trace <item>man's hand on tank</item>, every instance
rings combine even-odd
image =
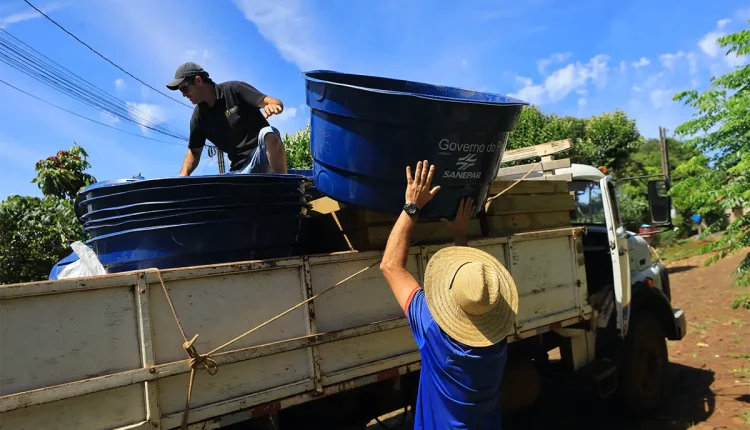
[[[443,218],[442,220],[448,230],[453,234],[456,239],[466,239],[467,235],[469,219],[474,211],[475,207],[473,199],[467,197],[467,198],[462,199],[459,205],[455,219],[453,221]]]
[[[431,187],[431,185],[435,170],[435,165],[431,166],[427,160],[417,162],[415,173],[413,177],[410,165],[406,167],[407,185],[405,198],[407,204],[414,203],[420,209],[426,205],[434,196],[439,191],[440,186]]]

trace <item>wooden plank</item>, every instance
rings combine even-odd
[[[491,184],[490,195],[495,195],[512,186],[504,195],[542,194],[548,194],[567,193],[568,191],[567,184],[557,181],[533,181],[523,180],[513,187],[513,185],[517,181],[507,180],[496,180]]]
[[[567,193],[563,194],[543,196],[530,195],[532,196],[502,196],[492,201],[486,209],[487,215],[504,215],[528,213],[549,212],[565,211],[574,209],[574,198]]]
[[[527,180],[532,181],[552,181],[565,182],[569,182],[573,180],[572,173],[567,174],[547,175],[527,178]]]
[[[562,140],[554,141],[527,147],[505,151],[502,162],[509,162],[525,160],[536,157],[547,156],[564,151],[573,147],[573,142],[569,139]]]
[[[508,215],[495,215],[487,217],[489,228],[489,236],[504,235],[526,231],[551,228],[562,227],[571,225],[570,215],[570,211],[558,211],[556,212],[548,212]]]
[[[312,206],[311,211],[316,212],[322,214],[327,214],[332,212],[341,210],[342,208],[346,207],[345,205],[328,197],[323,197],[314,200],[310,202]]]
[[[555,160],[548,162],[537,163],[533,168],[532,172],[541,171],[547,171],[571,167],[571,162],[569,158],[567,159]],[[532,164],[525,164],[527,165],[522,165],[503,168],[498,169],[497,178],[501,178],[505,176],[520,175],[526,174],[532,168]]]
[[[386,243],[392,229],[392,225],[374,225],[356,229],[346,232],[355,249],[361,250],[384,249]],[[443,225],[441,221],[427,221],[420,222],[415,225],[411,236],[413,241],[420,240],[417,245],[421,245],[445,242],[453,240],[453,236]],[[479,219],[474,218],[469,220],[468,233],[468,239],[473,239],[482,237],[482,233],[481,224]]]

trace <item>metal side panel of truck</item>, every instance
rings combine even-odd
[[[166,429],[180,427],[190,370],[182,339],[155,272],[146,270],[87,278],[0,286],[0,428],[4,430],[41,429]],[[219,365],[218,373],[212,376],[199,369],[191,399],[190,423],[192,428],[215,428],[227,423],[219,417],[253,417],[419,370],[420,356],[408,325],[377,265],[344,284],[212,356]],[[161,272],[189,339],[197,333],[196,351],[203,354],[380,259],[381,252],[340,253],[165,270]],[[509,269],[518,285],[520,305],[511,342],[592,319],[587,294],[581,228],[563,228],[474,241],[470,244],[495,256]],[[444,245],[411,247],[407,267],[420,280],[429,258]]]

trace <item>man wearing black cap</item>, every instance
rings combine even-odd
[[[178,67],[173,80],[166,85],[170,90],[178,90],[196,106],[190,122],[190,135],[187,154],[184,160],[180,176],[189,176],[199,164],[203,146],[207,139],[228,155],[230,162],[230,173],[287,173],[286,156],[285,149],[278,130],[268,124],[267,117],[283,112],[283,104],[280,100],[267,96],[245,82],[237,81],[214,83],[204,69],[196,63],[188,62]]]

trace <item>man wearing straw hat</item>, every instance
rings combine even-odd
[[[507,357],[507,336],[512,332],[514,319],[518,309],[518,296],[514,280],[499,261],[486,252],[468,247],[466,236],[468,219],[474,209],[471,200],[461,201],[455,221],[446,223],[455,235],[456,245],[441,249],[431,257],[424,274],[424,286],[420,287],[417,281],[405,268],[411,236],[419,212],[441,188],[431,184],[435,168],[426,161],[418,163],[413,178],[410,166],[406,168],[407,182],[406,203],[390,234],[380,268],[405,313],[420,351],[422,367],[415,412],[415,429],[501,429],[500,392],[503,372]]]

